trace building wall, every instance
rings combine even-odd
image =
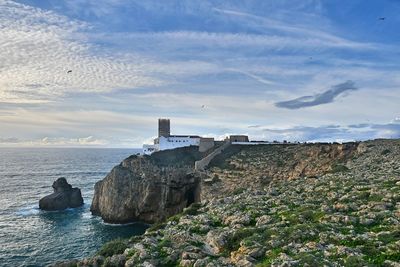
[[[192,146],[199,146],[200,142],[200,138],[180,137],[165,137],[161,136],[160,138],[159,136],[159,150],[164,150],[177,148],[181,147]]]
[[[199,151],[202,152],[208,151],[210,149],[214,147],[214,138],[200,138]]]
[[[143,154],[148,155],[152,154],[154,152],[158,151],[159,149],[157,144],[152,145],[146,144],[144,144],[143,147]]]
[[[170,120],[168,119],[159,119],[158,122],[158,135],[159,137],[163,136],[166,137],[170,136]]]
[[[249,140],[248,136],[244,135],[231,135],[230,137],[230,141],[231,143],[236,142],[249,142]]]

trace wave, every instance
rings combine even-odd
[[[133,222],[127,223],[117,224],[107,223],[103,221],[101,223],[104,225],[108,226],[117,227],[121,227],[133,225],[147,225],[149,224],[138,222]]]
[[[41,210],[38,205],[39,204],[28,205],[30,206],[23,207],[16,211],[16,214],[20,216],[26,216],[37,215],[41,213],[52,213],[77,212],[87,210],[90,206],[90,204],[86,203],[85,202],[82,206],[75,208],[69,208],[62,210],[49,211]]]
[[[40,213],[42,211],[38,208],[40,207],[36,204],[34,205],[32,205],[25,207],[22,208],[17,211],[16,214],[22,216],[27,216],[36,215]]]

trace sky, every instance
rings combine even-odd
[[[348,141],[381,138],[400,138],[400,0],[278,0],[67,0],[26,0],[20,1],[0,0],[0,146],[140,147],[157,135],[157,118],[170,118],[172,134],[192,134],[221,138],[230,134],[248,134],[252,140],[325,141]]]

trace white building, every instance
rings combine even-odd
[[[214,144],[214,138],[202,138],[196,135],[170,135],[170,123],[168,119],[159,119],[159,137],[154,140],[154,144],[143,144],[143,154],[149,155],[153,153],[153,152],[172,149],[183,147],[192,146],[198,146],[201,151],[211,148]],[[201,148],[200,147],[202,143]]]
[[[174,149],[174,148],[190,146],[199,146],[201,137],[199,136],[190,136],[176,135],[172,135],[167,137],[162,136],[156,139],[155,142],[158,143],[159,149],[160,150]]]
[[[148,155],[153,153],[153,152],[165,150],[173,149],[181,147],[194,146],[199,146],[200,144],[201,137],[200,136],[196,136],[188,135],[189,136],[181,135],[172,135],[167,137],[161,136],[155,139],[153,145],[148,144],[144,144],[143,147],[143,153]]]

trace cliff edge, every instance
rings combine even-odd
[[[124,223],[136,221],[140,221],[150,223],[161,221],[171,216],[180,212],[186,207],[199,200],[199,186],[200,182],[199,178],[193,171],[194,162],[202,158],[203,154],[197,151],[197,147],[186,147],[173,150],[163,151],[157,152],[150,156],[132,156],[122,161],[121,164],[113,168],[111,172],[102,180],[95,184],[95,191],[91,207],[92,214],[101,216],[105,222],[112,223]]]

